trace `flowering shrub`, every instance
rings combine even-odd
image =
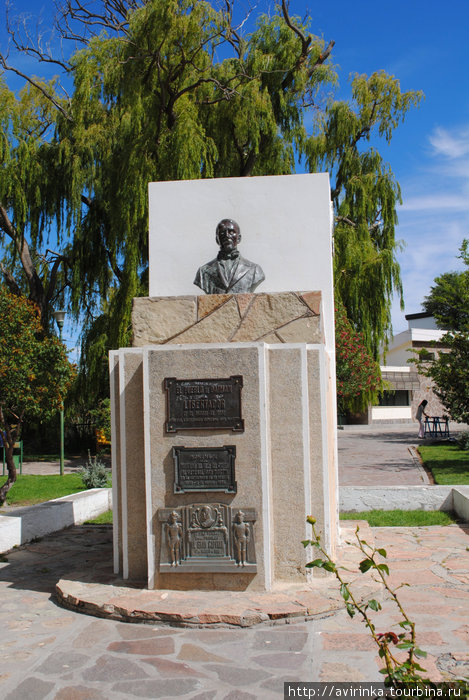
[[[363,411],[369,403],[373,401],[382,387],[382,382],[379,364],[372,358],[365,347],[361,336],[353,327],[347,317],[344,306],[338,301],[335,311],[336,359],[337,397],[339,414],[349,411]]]
[[[24,298],[10,294],[5,287],[0,286],[0,424],[5,446],[5,459],[8,471],[7,481],[0,487],[0,506],[4,503],[8,491],[16,479],[16,470],[13,458],[14,445],[20,438],[22,425],[25,418],[48,420],[62,408],[63,401],[74,375],[74,367],[68,362],[66,350],[57,337],[49,337],[45,335],[40,322],[39,313],[35,305]]]

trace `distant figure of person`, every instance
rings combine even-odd
[[[428,401],[424,399],[419,405],[417,409],[416,418],[419,423],[419,427],[418,438],[424,438],[425,422],[423,416],[427,417],[429,415],[425,411]]]
[[[242,257],[237,249],[241,236],[239,225],[231,219],[223,219],[216,227],[216,241],[220,248],[219,252],[216,258],[199,268],[195,277],[194,284],[201,288],[206,294],[223,294],[227,293],[236,294],[253,292],[256,288],[265,278],[264,272],[260,266]]]

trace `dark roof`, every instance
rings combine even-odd
[[[433,314],[426,312],[418,312],[420,313],[409,314],[405,315],[405,319],[408,320],[416,319],[421,318],[431,318]]]

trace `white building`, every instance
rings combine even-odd
[[[418,374],[416,366],[407,362],[416,355],[412,351],[426,349],[429,354],[429,359],[444,348],[441,339],[445,332],[437,328],[435,320],[431,315],[423,312],[404,316],[408,323],[408,329],[394,336],[389,346],[385,359],[385,363],[381,367],[383,380],[388,383],[390,389],[385,391],[380,400],[379,405],[371,407],[371,416],[367,419],[372,422],[405,422],[412,421],[415,417],[417,407],[422,400],[426,398],[429,403],[427,407],[429,414],[442,416],[445,412],[443,407],[433,392],[431,379]]]

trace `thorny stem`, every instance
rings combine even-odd
[[[345,599],[346,604],[349,599],[353,607],[360,613],[376,644],[382,652],[387,672],[390,679],[395,684],[394,672],[396,668],[401,666],[401,662],[393,655],[389,648],[389,640],[384,636],[381,640],[375,630],[375,626],[367,613],[367,604],[360,604],[355,597],[349,583],[342,578],[335,563],[321,544],[320,536],[316,531],[313,518],[307,518],[312,527],[314,539],[309,542],[317,548],[327,562],[332,565],[331,571],[347,592],[349,598]],[[359,545],[355,545],[371,563],[371,567],[377,572],[385,588],[389,592],[410,630],[410,647],[408,651],[408,663],[412,667],[415,662],[414,656],[415,652],[415,623],[411,621],[402,606],[395,592],[390,587],[382,571],[374,560],[375,555],[380,552],[367,545],[371,552],[366,550],[358,535],[359,527],[354,532]]]
[[[360,551],[369,559],[373,562],[373,568],[378,574],[385,588],[391,596],[404,619],[408,624],[410,631],[410,641],[412,645],[408,651],[409,657],[409,662],[413,664],[414,658],[414,650],[416,642],[415,637],[415,623],[411,621],[402,606],[394,590],[390,588],[390,587],[381,569],[377,567],[374,558],[377,552],[376,548],[372,549],[371,554],[366,551],[364,545],[358,536],[358,527],[357,525],[356,536]]]

